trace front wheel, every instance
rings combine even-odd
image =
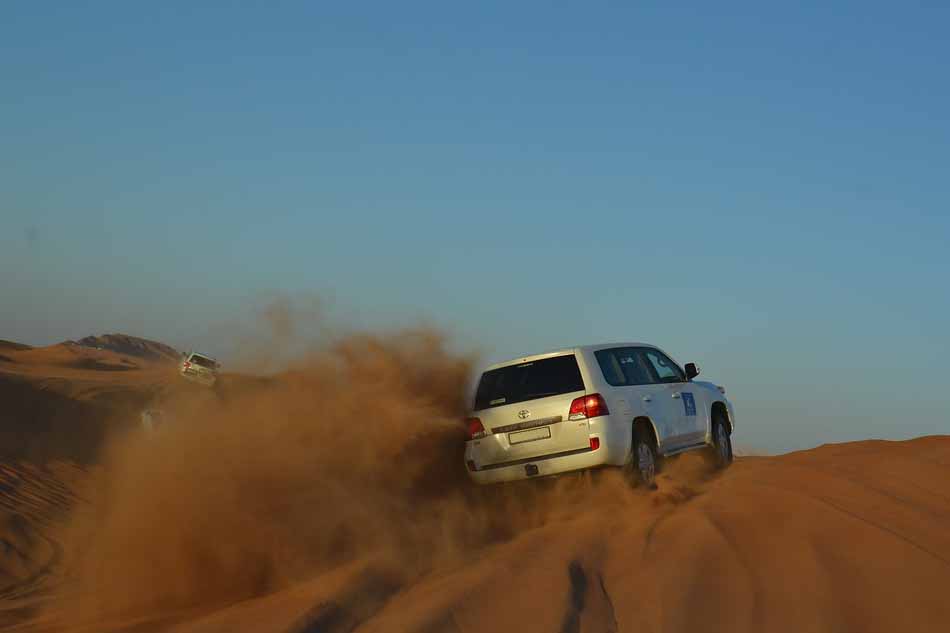
[[[640,426],[634,429],[632,453],[630,462],[628,466],[628,475],[634,485],[641,485],[650,490],[657,488],[655,481],[658,460],[656,446],[652,436],[644,427]]]
[[[729,434],[727,425],[720,414],[714,418],[713,425],[713,450],[716,467],[721,469],[727,467],[733,460],[733,453],[730,434]]]

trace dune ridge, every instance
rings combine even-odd
[[[122,355],[140,358],[150,361],[165,362],[176,362],[179,358],[179,352],[169,345],[151,340],[119,333],[94,336],[88,336],[74,342],[78,345],[91,348],[102,348]]]

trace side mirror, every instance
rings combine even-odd
[[[686,364],[684,368],[686,373],[687,380],[691,380],[700,374],[700,368],[694,363],[691,362]]]

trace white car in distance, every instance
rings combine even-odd
[[[467,421],[468,438],[464,459],[470,478],[478,484],[497,483],[606,466],[624,467],[632,480],[653,488],[658,458],[692,450],[710,450],[718,466],[725,467],[733,460],[731,437],[735,427],[735,411],[722,386],[695,380],[700,370],[693,362],[681,367],[657,346],[643,343],[621,343],[577,347],[510,360],[486,368],[477,386],[472,414]]]
[[[180,375],[184,378],[207,386],[213,386],[217,381],[220,364],[214,359],[207,355],[194,352],[183,353],[179,371]]]

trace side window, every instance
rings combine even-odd
[[[603,373],[605,379],[611,386],[627,386],[651,384],[653,381],[650,372],[637,348],[614,348],[594,352]]]
[[[644,351],[644,355],[649,362],[657,378],[659,383],[670,383],[685,382],[685,376],[682,371],[673,361],[657,350],[649,349]]]

